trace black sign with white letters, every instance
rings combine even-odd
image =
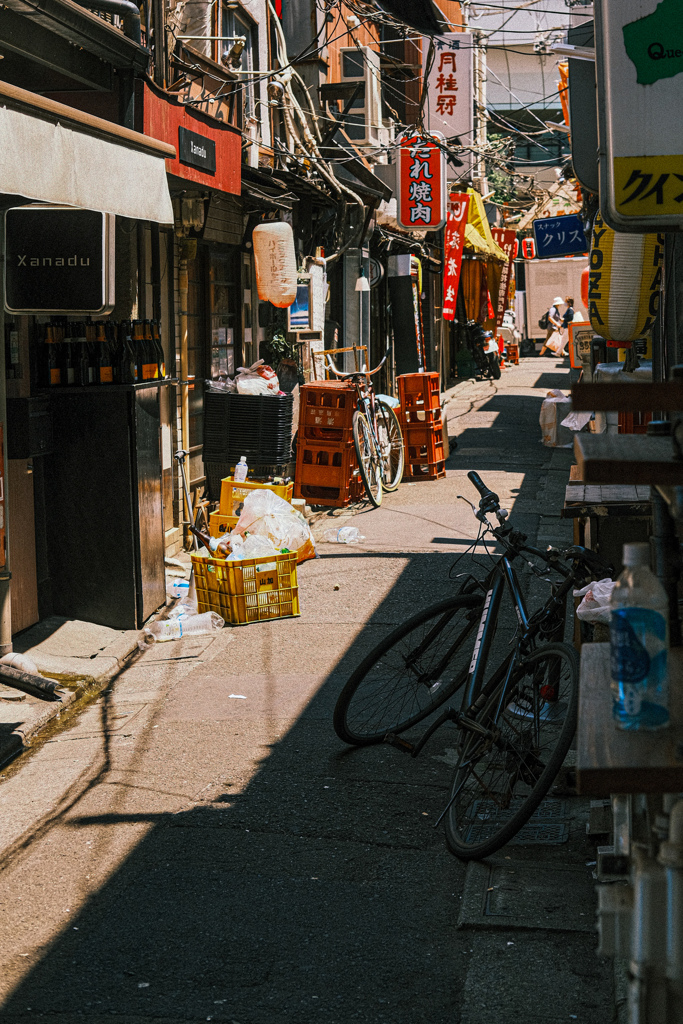
[[[105,312],[109,304],[106,290],[105,255],[106,215],[100,212],[85,210],[26,206],[7,210],[5,217],[6,242],[5,279],[5,307],[11,312]]]
[[[179,126],[179,145],[178,149],[180,162],[197,168],[209,173],[216,173],[216,147],[214,141],[184,128],[183,126]]]

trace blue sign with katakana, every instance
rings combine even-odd
[[[537,258],[545,258],[576,255],[581,255],[588,252],[589,248],[580,217],[576,215],[566,215],[550,218],[533,221]]]

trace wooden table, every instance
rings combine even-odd
[[[612,700],[610,688],[609,643],[583,644],[581,655],[579,710],[577,745],[577,783],[580,794],[595,797],[607,797],[613,793],[675,793],[683,791],[683,648],[675,648],[669,652],[671,724],[667,729],[656,732],[631,733],[617,729],[612,716]]]
[[[649,485],[594,485],[570,481],[565,490],[565,503],[561,513],[562,517],[574,519],[574,543],[592,549],[616,568],[621,566],[623,544],[627,542],[645,541],[649,538],[651,510]]]
[[[672,485],[683,485],[683,459],[674,458],[672,438],[631,434],[589,434],[577,433],[574,440],[574,451],[584,482],[597,484]]]

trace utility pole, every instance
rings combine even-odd
[[[489,192],[486,180],[486,167],[483,152],[487,142],[486,87],[487,70],[486,61],[486,43],[487,35],[480,31],[474,31],[473,37],[474,121],[475,126],[474,143],[476,151],[473,163],[473,187],[484,196]]]

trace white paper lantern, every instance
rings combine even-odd
[[[252,236],[255,260],[257,290],[260,300],[271,302],[276,307],[283,308],[291,306],[296,297],[297,287],[297,271],[293,232],[291,226],[284,222],[268,222],[257,225],[254,229]]]

